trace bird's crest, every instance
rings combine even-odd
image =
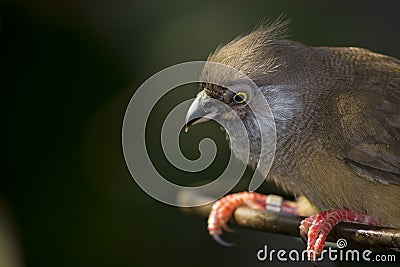
[[[287,37],[288,31],[289,20],[280,17],[273,21],[264,21],[258,25],[255,29],[248,34],[242,35],[223,45],[218,46],[216,50],[208,56],[207,62],[214,62],[226,65],[242,72],[246,75],[253,79],[253,73],[259,76],[263,74],[272,73],[276,72],[281,64],[277,62],[277,57],[267,52],[270,50],[265,48],[268,46],[272,46],[276,40],[279,40]],[[206,64],[202,73],[202,78],[211,81],[221,80],[225,75],[219,73]],[[218,78],[214,76],[218,74]]]

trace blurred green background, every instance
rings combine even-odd
[[[0,6],[0,48],[2,104],[2,173],[0,192],[0,255],[0,266],[167,266],[255,266],[268,264],[257,262],[256,253],[266,243],[273,248],[289,247],[304,248],[302,242],[298,239],[240,229],[233,235],[226,235],[225,239],[238,243],[234,248],[224,248],[211,241],[206,230],[206,220],[188,216],[177,208],[162,204],[145,194],[131,178],[124,162],[121,145],[121,128],[124,111],[135,89],[150,76],[168,66],[190,60],[204,60],[213,49],[241,33],[250,31],[261,19],[276,18],[283,12],[291,21],[291,38],[310,45],[339,46],[358,46],[400,58],[400,1],[163,1],[66,1],[2,1]],[[223,170],[229,153],[224,136],[217,125],[210,123],[194,127],[189,134],[181,137],[182,149],[188,158],[198,158],[197,144],[202,137],[209,136],[215,139],[219,148],[218,158],[209,169],[199,174],[186,174],[169,166],[159,147],[159,130],[168,110],[178,103],[195,95],[197,89],[194,85],[178,88],[169,94],[158,104],[147,132],[150,154],[157,168],[171,180],[186,185],[203,182],[216,177]],[[276,192],[275,188],[267,184],[259,191]],[[240,186],[246,188],[246,180]],[[280,265],[275,262],[268,266]]]

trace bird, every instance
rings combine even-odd
[[[308,252],[315,257],[322,252],[328,232],[341,221],[400,228],[400,61],[396,58],[372,52],[364,48],[344,47],[308,46],[288,38],[289,20],[278,19],[272,22],[259,25],[252,31],[220,46],[208,56],[207,61],[228,66],[243,73],[253,81],[267,101],[272,112],[276,130],[276,149],[271,168],[262,175],[296,197],[296,202],[254,192],[242,192],[225,196],[214,204],[208,220],[208,231],[219,243],[226,244],[220,237],[224,230],[229,230],[227,224],[234,210],[241,205],[261,209],[277,207],[280,212],[307,216],[300,225],[300,235],[306,240]],[[240,88],[240,82],[231,77],[230,84],[239,84],[237,91],[206,81],[213,69],[206,69],[206,63],[202,73],[205,82],[200,83],[199,92],[186,114],[186,128],[216,117],[229,124],[238,119],[245,127],[250,141],[250,157],[246,157],[240,142],[233,143],[230,148],[234,155],[252,167],[257,166],[262,130],[250,109],[251,104],[257,108],[255,93],[248,88]],[[212,104],[209,100],[219,101],[228,106],[238,116],[228,116]],[[241,140],[243,136],[233,130],[228,134],[231,139]]]

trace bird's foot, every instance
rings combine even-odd
[[[326,238],[333,227],[337,224],[341,222],[349,222],[365,224],[372,225],[378,225],[379,223],[371,217],[365,214],[356,214],[348,210],[327,210],[307,218],[302,221],[300,227],[300,234],[303,239],[307,242],[307,248],[308,256],[311,261],[315,261],[317,257],[322,251],[324,247]]]
[[[222,245],[227,246],[231,246],[234,244],[223,241],[220,236],[224,230],[228,232],[233,232],[227,225],[227,223],[231,217],[235,209],[241,206],[245,206],[260,210],[271,210],[291,214],[298,214],[297,209],[297,205],[295,202],[283,200],[282,197],[274,195],[265,195],[253,192],[241,192],[225,196],[213,204],[213,207],[208,219],[208,230],[213,239]]]

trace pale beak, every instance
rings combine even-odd
[[[204,104],[208,99],[208,97],[202,92],[200,92],[195,99],[191,105],[186,115],[186,121],[185,132],[187,132],[190,126],[199,123],[208,121],[213,118],[216,117],[217,113],[208,111],[204,108]]]

